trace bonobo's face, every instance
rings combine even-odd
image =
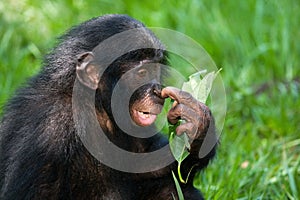
[[[150,60],[142,60],[139,64],[129,71],[122,76],[120,82],[125,83],[127,87],[130,91],[129,94],[131,94],[129,104],[129,109],[130,115],[133,121],[136,125],[143,126],[148,126],[152,124],[156,119],[157,115],[161,112],[164,102],[164,100],[161,96],[161,85],[159,84],[161,73],[161,64]]]

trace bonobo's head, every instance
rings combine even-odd
[[[115,19],[102,28],[104,32],[112,32],[109,37],[99,43],[93,50],[84,52],[78,55],[78,60],[76,70],[76,74],[79,81],[88,89],[96,90],[95,103],[97,110],[101,113],[105,112],[112,122],[114,122],[114,117],[112,107],[116,104],[119,112],[123,113],[122,107],[127,107],[132,120],[137,126],[149,126],[155,121],[156,117],[161,111],[164,101],[161,97],[161,86],[160,82],[162,73],[162,64],[166,64],[166,53],[163,46],[153,33],[147,29],[139,22],[133,19],[126,17],[127,22],[122,21],[121,25]],[[119,91],[116,98],[113,97],[115,91]],[[99,30],[98,34],[104,34]]]

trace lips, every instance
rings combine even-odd
[[[156,120],[157,116],[158,115],[150,112],[149,112],[134,110],[133,113],[133,117],[136,124],[142,126],[148,126],[152,124]]]
[[[151,90],[151,91],[146,90],[147,88],[141,91],[145,91],[144,90],[148,91],[147,93],[143,95],[139,94],[135,94],[131,97],[135,97],[135,99],[133,98],[130,99],[130,114],[133,121],[136,125],[146,127],[144,126],[149,126],[154,123],[157,118],[157,116],[161,113],[164,103],[164,98],[160,98],[160,91],[155,92]]]

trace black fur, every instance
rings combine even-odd
[[[1,139],[0,156],[0,199],[4,200],[21,199],[90,199],[131,200],[154,199],[171,200],[173,195],[177,196],[171,170],[176,171],[176,163],[169,166],[159,171],[145,174],[133,174],[117,171],[102,164],[98,161],[85,149],[75,131],[72,113],[72,90],[76,75],[77,55],[92,50],[103,40],[122,31],[138,27],[144,27],[141,23],[127,16],[121,15],[108,15],[92,19],[72,29],[60,38],[57,46],[50,54],[45,57],[44,65],[39,74],[30,79],[25,87],[21,88],[5,107],[4,114],[0,128]],[[146,140],[141,140],[127,136],[114,123],[107,108],[100,105],[96,105],[99,112],[108,114],[99,116],[112,119],[113,129],[106,130],[107,134],[114,133],[109,137],[112,141],[125,149],[138,152],[144,152],[158,148],[167,142],[163,137],[156,136]],[[196,153],[189,156],[182,166],[183,175],[186,176],[192,166],[196,165],[187,184],[181,185],[186,199],[202,199],[200,192],[193,188],[192,181],[195,173],[206,166],[215,153],[215,148],[204,158],[199,160]],[[106,90],[97,90],[96,100],[109,104],[110,100],[110,89],[115,80],[106,76],[99,83],[105,85]],[[161,57],[163,54],[144,51],[142,56],[155,57]],[[116,77],[121,75],[109,69],[106,73]],[[126,56],[122,59],[140,59],[132,55]],[[202,141],[196,141],[195,147],[201,146]],[[118,60],[112,65],[117,66]],[[150,33],[147,37],[152,37],[156,40]]]

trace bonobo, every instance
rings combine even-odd
[[[203,199],[201,193],[193,187],[193,178],[196,172],[206,167],[211,159],[215,154],[216,144],[205,157],[199,158],[198,153],[205,137],[209,134],[215,137],[213,117],[208,107],[194,99],[190,94],[173,87],[168,87],[160,84],[161,66],[167,63],[167,52],[155,35],[140,22],[125,15],[106,15],[85,22],[71,29],[59,39],[57,46],[45,57],[41,71],[27,82],[26,86],[18,90],[16,94],[5,107],[0,129],[1,139],[0,164],[0,200],[21,199],[89,199],[124,200],[160,199],[165,200],[178,198],[172,172],[177,170],[177,164],[174,160],[166,166],[156,168],[147,155],[168,145],[168,141],[160,134],[155,134],[150,137],[140,138],[121,128],[114,115],[126,116],[121,109],[114,109],[112,100],[114,95],[114,91],[118,86],[122,95],[116,98],[116,102],[128,102],[126,107],[128,114],[124,119],[128,125],[141,128],[143,130],[155,125],[156,116],[161,112],[165,98],[172,98],[174,103],[167,115],[168,121],[172,124],[176,124],[180,118],[186,122],[176,128],[177,134],[187,133],[192,142],[189,156],[182,162],[181,173],[185,177],[190,173],[188,183],[180,185],[186,199]],[[86,124],[93,124],[82,115],[84,114],[94,116],[103,133],[95,142],[109,140],[108,144],[113,145],[127,152],[144,155],[146,163],[153,168],[145,171],[141,162],[131,163],[128,168],[139,166],[137,173],[126,170],[117,169],[105,163],[108,159],[102,161],[89,151],[90,146],[86,145],[83,135],[89,133],[81,121],[86,119]],[[98,154],[119,162],[118,166],[122,167],[124,158],[114,152],[110,153],[106,150]],[[135,29],[142,30],[137,37],[129,33],[128,38],[111,39],[118,34]],[[77,107],[73,99],[75,83],[80,86],[79,92],[81,107]],[[99,48],[103,42],[110,40],[119,42]],[[92,103],[84,101],[90,95],[94,96]],[[124,100],[122,96],[128,90],[129,98]],[[89,131],[97,138],[101,132]],[[124,54],[119,50],[123,48],[130,50]],[[143,48],[135,48],[135,44],[140,44]],[[118,46],[123,40],[126,44]],[[166,159],[173,156],[165,155]],[[170,155],[170,150],[165,152]],[[149,80],[146,84],[144,80]]]

